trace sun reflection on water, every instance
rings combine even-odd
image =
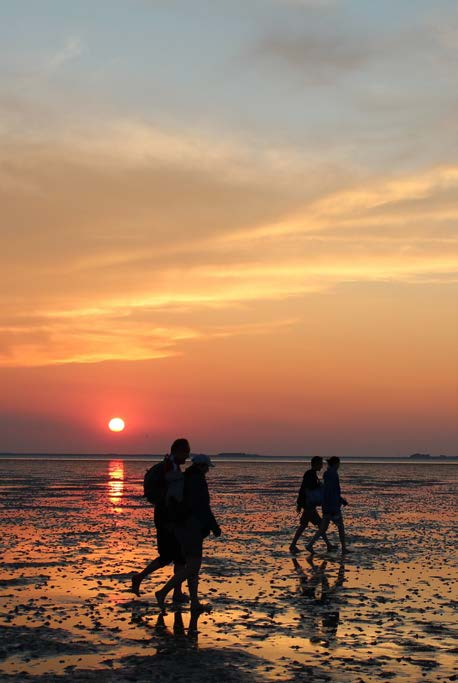
[[[108,498],[113,507],[114,512],[122,512],[122,508],[121,505],[124,487],[124,465],[123,461],[117,460],[113,460],[109,462],[109,468],[108,475],[109,473],[108,486]]]

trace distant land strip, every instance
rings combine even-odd
[[[113,459],[136,460],[161,460],[165,454],[137,453],[133,454],[129,453],[57,453],[29,452],[25,453],[11,452],[0,452],[0,458],[23,459],[89,459],[108,460]],[[453,456],[441,454],[437,455],[415,453],[407,456],[340,456],[342,462],[389,462],[410,461],[431,462],[458,461],[458,455]],[[266,462],[306,462],[310,459],[311,455],[297,456],[277,456],[236,452],[222,452],[209,455],[216,462],[235,462],[240,461],[251,462],[255,461]]]

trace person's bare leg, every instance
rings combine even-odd
[[[296,546],[297,542],[305,530],[308,524],[308,521],[304,524],[301,523],[298,527],[296,531],[293,539],[289,548],[290,552],[294,554],[298,551]]]
[[[164,585],[162,589],[158,590],[155,594],[159,606],[163,611],[165,604],[165,599],[168,593],[173,590],[194,573],[198,573],[200,569],[201,559],[200,557],[188,557],[186,560],[186,565],[179,571]]]
[[[327,551],[333,550],[337,548],[338,547],[332,544],[331,544],[326,533],[326,531],[322,531],[324,532],[321,532],[321,536],[325,542],[327,547]],[[316,512],[318,524],[316,524],[316,525],[319,530],[322,524],[322,518],[320,517],[318,512]]]
[[[328,537],[325,531],[321,533],[321,535],[326,544],[328,550],[332,550],[338,548],[330,542]]]
[[[199,575],[202,559],[201,557],[196,559],[196,571],[189,576],[187,580],[188,587],[190,596],[190,605],[192,611],[197,611],[201,609],[201,604],[198,597]]]
[[[159,556],[158,556],[151,562],[140,572],[134,574],[131,581],[132,581],[131,590],[133,592],[138,596],[140,595],[140,586],[144,578],[158,569],[163,565]]]
[[[306,548],[310,553],[314,553],[313,547],[314,543],[321,537],[325,534],[329,526],[330,521],[328,517],[324,516],[319,527],[317,531],[310,541],[306,546]]]
[[[180,583],[173,591],[173,601],[177,603],[183,603],[188,601],[187,596],[183,594],[182,589],[182,584]],[[182,572],[186,565],[180,563],[174,562],[174,575]]]
[[[340,541],[342,549],[342,553],[346,553],[350,552],[347,547],[346,544],[346,538],[344,524],[343,519],[340,519],[337,524],[339,536]]]

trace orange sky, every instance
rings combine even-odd
[[[196,451],[246,451],[279,454],[395,455],[422,452],[457,454],[457,364],[458,166],[454,91],[456,50],[449,28],[458,18],[452,2],[435,9],[420,1],[415,14],[387,2],[385,15],[360,10],[350,2],[347,15],[337,3],[267,1],[261,16],[257,2],[245,10],[236,2],[194,24],[185,10],[142,2],[126,17],[121,3],[112,5],[116,20],[126,27],[127,53],[119,54],[114,28],[107,33],[102,11],[89,26],[79,10],[72,14],[46,0],[38,18],[20,2],[8,11],[10,51],[0,83],[1,326],[0,331],[0,451],[164,452],[175,435],[186,435]],[[133,40],[141,25],[176,40],[166,62],[153,41]],[[128,422],[124,434],[109,434],[105,423],[115,414]]]

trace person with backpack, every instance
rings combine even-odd
[[[133,575],[131,590],[139,597],[141,583],[151,573],[173,562],[175,575],[179,573],[184,569],[185,561],[180,546],[172,529],[170,519],[170,509],[178,504],[183,496],[184,479],[181,468],[190,454],[190,446],[187,439],[179,438],[174,441],[168,454],[162,462],[158,463],[147,470],[144,479],[144,495],[154,507],[154,522],[156,530],[158,556],[141,571]],[[182,593],[180,581],[174,589],[173,600],[180,603],[187,601],[187,597]]]
[[[292,554],[298,554],[297,542],[307,527],[310,522],[319,528],[321,523],[321,518],[316,508],[322,504],[322,486],[317,473],[322,469],[323,463],[323,459],[317,455],[311,458],[311,468],[305,472],[299,492],[297,500],[297,512],[302,512],[299,523],[289,549]],[[332,550],[337,547],[330,543],[325,532],[321,533],[328,550]]]
[[[312,555],[314,551],[313,546],[316,540],[326,532],[331,521],[337,526],[343,555],[352,551],[347,548],[344,524],[341,508],[348,505],[347,500],[341,496],[340,482],[338,472],[340,464],[340,457],[333,456],[327,460],[328,466],[323,478],[323,501],[322,505],[323,513],[323,518],[318,530],[310,542],[305,547]]]
[[[191,457],[192,465],[184,472],[184,482],[183,503],[179,507],[173,523],[174,532],[185,560],[185,567],[174,575],[155,595],[161,611],[165,611],[165,599],[170,591],[175,590],[186,578],[188,585],[192,611],[197,613],[207,610],[206,606],[201,604],[198,596],[199,574],[202,561],[203,547],[203,540],[211,532],[218,538],[221,534],[221,530],[213,514],[210,503],[210,498],[206,476],[210,467],[214,467],[209,456],[202,454],[198,454]]]

